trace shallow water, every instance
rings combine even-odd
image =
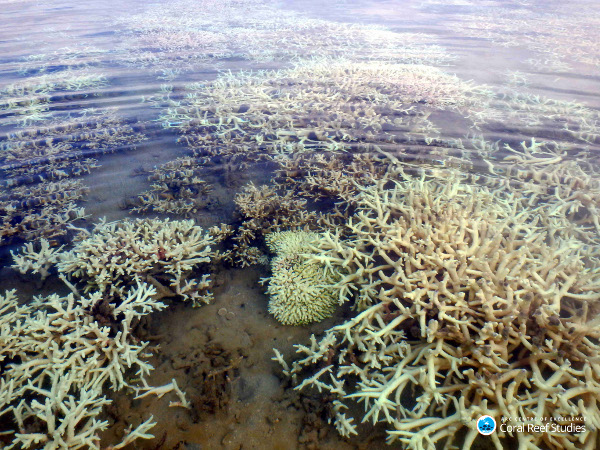
[[[67,224],[89,229],[103,217],[110,221],[139,217],[192,218],[205,229],[225,222],[239,228],[247,220],[233,200],[248,185],[302,183],[302,174],[321,167],[313,161],[295,169],[294,159],[323,154],[349,165],[356,155],[391,155],[411,173],[445,176],[452,172],[474,184],[473,174],[491,183],[532,181],[539,172],[565,180],[580,177],[579,191],[588,196],[591,215],[599,202],[600,100],[600,7],[596,2],[580,0],[574,2],[437,0],[364,1],[224,1],[78,2],[14,1],[0,1],[0,285],[2,290],[17,288],[20,302],[28,303],[34,295],[69,292],[54,271],[42,284],[37,275],[22,275],[12,268],[11,252],[45,237],[55,246],[71,244],[76,233]],[[354,315],[348,304],[322,323],[296,327],[280,325],[267,311],[268,297],[258,279],[270,275],[266,266],[240,267],[240,259],[214,267],[213,303],[197,308],[174,299],[167,310],[153,313],[141,337],[160,346],[149,361],[155,369],[147,382],[156,387],[174,379],[192,400],[192,409],[168,408],[168,401],[151,396],[137,401],[125,390],[104,393],[114,401],[101,415],[110,425],[102,435],[102,448],[119,441],[127,427],[155,417],[154,440],[139,440],[127,448],[384,448],[385,427],[362,424],[359,436],[344,440],[328,422],[323,398],[317,395],[302,396],[292,389],[271,356],[273,346],[291,359],[294,344],[307,344],[309,338]],[[144,207],[139,196],[152,189],[151,171],[179,157],[191,157],[196,175],[213,187],[207,195],[194,192],[194,208],[185,214],[159,210],[156,204]],[[328,198],[321,193],[308,197],[308,209],[325,212],[346,199],[342,194]],[[7,415],[0,417],[0,436],[10,442],[14,425]],[[180,188],[158,194],[158,199],[175,202],[182,194]],[[66,224],[47,218],[45,206],[54,214],[67,214]],[[598,246],[597,230],[592,230],[585,244]],[[74,207],[85,208],[85,217],[75,220]],[[266,250],[259,231],[258,245]]]

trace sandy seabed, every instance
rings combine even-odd
[[[138,440],[129,447],[144,449],[339,449],[386,448],[384,430],[377,428],[360,440],[348,441],[340,437],[333,426],[327,423],[327,398],[302,394],[290,388],[290,381],[281,374],[280,366],[272,360],[274,347],[288,357],[294,352],[293,343],[307,342],[311,333],[318,333],[331,326],[350,310],[342,308],[333,318],[309,327],[282,326],[267,313],[267,298],[258,282],[263,273],[255,269],[230,269],[216,275],[215,299],[211,304],[196,308],[184,303],[176,303],[165,311],[154,313],[142,327],[140,337],[151,342],[157,350],[150,362],[155,368],[148,380],[151,386],[164,385],[175,379],[192,404],[191,410],[168,406],[172,393],[160,398],[153,396],[138,400],[125,391],[110,395],[114,402],[105,410],[111,425],[103,436],[103,443],[116,442],[131,423],[135,425],[153,415],[158,424],[151,430],[156,439],[147,441]]]

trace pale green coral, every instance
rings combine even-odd
[[[272,252],[279,256],[287,256],[296,255],[300,253],[304,253],[311,252],[310,245],[316,243],[320,235],[314,232],[298,231],[285,231],[283,232],[276,232],[268,234],[265,239],[268,247]]]
[[[271,261],[272,276],[266,280],[270,283],[266,292],[270,295],[269,312],[274,315],[277,320],[286,325],[302,325],[323,320],[333,314],[339,297],[339,289],[334,286],[339,279],[329,271],[320,263],[310,258],[312,252],[311,244],[316,244],[320,237],[319,233],[300,231],[275,232],[266,236],[267,246],[278,255]]]

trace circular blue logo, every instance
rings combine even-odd
[[[477,428],[480,434],[485,435],[491,435],[495,431],[496,427],[496,422],[494,418],[488,415],[485,415],[480,417],[477,421]]]

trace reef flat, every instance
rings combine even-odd
[[[284,448],[307,449],[403,448],[417,450],[447,448],[594,449],[600,444],[600,327],[600,114],[597,40],[600,10],[594,1],[574,0],[571,5],[533,0],[424,0],[304,2],[184,0],[79,4],[28,0],[4,3],[0,18],[5,36],[0,49],[0,448],[107,449]]]

